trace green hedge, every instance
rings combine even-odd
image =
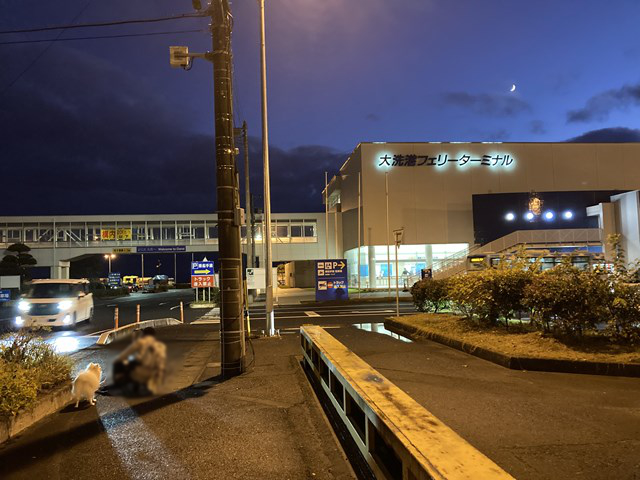
[[[28,409],[34,406],[39,393],[50,389],[69,381],[71,372],[71,360],[67,357],[57,354],[51,346],[33,332],[26,330],[22,330],[14,334],[6,335],[0,338],[0,418],[14,415],[22,409]]]
[[[502,261],[498,267],[456,276],[446,280],[425,280],[415,283],[411,290],[415,306],[422,311],[437,311],[447,307],[479,325],[490,326],[502,325],[508,329],[513,319],[530,318],[529,327],[556,335],[579,337],[587,333],[607,336],[613,341],[640,344],[640,286],[627,284],[628,278],[617,270],[611,273],[577,269],[570,264],[569,256],[561,265],[541,272],[539,261],[531,262],[522,256],[510,261]]]

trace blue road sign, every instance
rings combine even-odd
[[[198,261],[191,263],[191,276],[209,276],[214,275],[214,261]]]
[[[117,272],[113,272],[108,274],[108,284],[112,286],[120,286],[121,282],[121,273]]]
[[[186,246],[141,246],[136,248],[136,253],[169,253],[186,252]]]
[[[0,302],[6,302],[10,300],[11,298],[11,293],[9,289],[4,289],[0,290]]]
[[[348,299],[348,282],[347,263],[345,259],[332,259],[330,260],[316,260],[316,301],[326,301],[333,300]]]

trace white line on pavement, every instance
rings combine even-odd
[[[172,310],[176,309],[180,307],[180,305],[175,305],[177,306],[170,307],[170,310]]]
[[[169,302],[163,302],[159,303],[159,306],[162,306],[167,304]]]
[[[313,311],[306,311],[304,312],[307,316],[312,317],[320,317],[320,314],[317,313]]]

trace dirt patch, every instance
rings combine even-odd
[[[508,332],[504,328],[482,328],[460,317],[446,314],[429,314],[425,313],[394,318],[396,322],[419,328],[416,336],[420,337],[420,332],[438,334],[470,344],[498,352],[510,356],[551,359],[640,364],[640,347],[610,343],[606,338],[595,335],[588,335],[581,339],[563,339],[550,336],[538,331],[528,331],[526,327],[511,326]]]

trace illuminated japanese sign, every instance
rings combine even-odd
[[[451,163],[460,167],[471,166],[476,165],[491,168],[503,168],[510,167],[515,163],[515,159],[511,154],[498,153],[489,155],[475,156],[468,154],[462,154],[455,156],[451,156],[448,154],[439,154],[435,156],[409,154],[405,155],[393,154],[385,154],[378,157],[377,166],[381,168],[396,167],[429,167],[442,168]]]

